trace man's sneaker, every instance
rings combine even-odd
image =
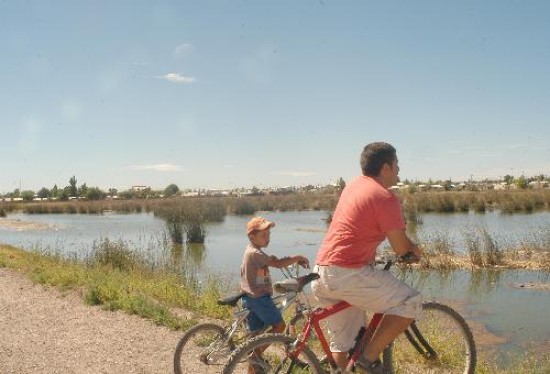
[[[260,357],[253,353],[248,358],[248,363],[253,369],[255,374],[260,374],[269,373],[271,369],[271,367],[268,362],[267,362],[261,357]]]
[[[384,366],[380,360],[370,361],[368,361],[362,354],[356,364],[356,365],[364,371],[369,374],[386,374],[386,372]]]

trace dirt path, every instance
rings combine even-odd
[[[80,297],[74,292],[63,294],[54,289],[32,284],[26,277],[10,269],[0,268],[0,374],[15,373],[57,373],[61,374],[82,373],[172,373],[172,357],[175,346],[181,334],[153,324],[147,320],[120,312],[108,312],[99,308],[85,305]]]

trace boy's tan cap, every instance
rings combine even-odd
[[[275,226],[275,223],[267,220],[261,217],[253,217],[247,224],[247,234],[249,234],[253,232],[254,231],[264,230]]]

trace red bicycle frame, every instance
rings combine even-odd
[[[313,328],[327,356],[330,365],[334,370],[338,367],[335,362],[324,334],[320,325],[320,321],[351,306],[347,301],[341,301],[328,307],[314,309],[308,314],[308,318],[303,333],[303,337],[297,342],[295,351],[290,355],[296,355],[303,350],[309,340]],[[366,342],[369,341],[378,327],[384,315],[383,313],[375,313],[371,319],[367,327],[361,329],[356,339],[356,343],[351,351],[350,359],[345,369],[351,371],[353,367],[362,353],[358,347],[364,347]]]

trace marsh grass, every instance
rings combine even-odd
[[[458,267],[455,261],[455,254],[453,248],[453,244],[449,237],[441,233],[436,233],[435,235],[428,239],[423,247],[424,255],[421,260],[420,266],[426,268],[449,269],[453,269]]]
[[[29,214],[62,213],[100,214],[105,211],[113,211],[121,213],[129,213],[150,212],[164,209],[166,205],[177,206],[184,204],[196,204],[206,206],[213,204],[218,204],[223,215],[227,214],[250,215],[260,211],[285,211],[318,210],[333,211],[339,198],[338,193],[322,193],[314,191],[309,192],[278,195],[246,196],[238,197],[233,196],[185,197],[161,199],[131,199],[87,201],[49,201],[18,203],[1,202],[2,206],[8,212],[19,210]],[[550,209],[550,189],[520,189],[503,191],[488,190],[474,191],[434,191],[412,192],[402,191],[396,192],[404,204],[406,214],[411,209],[415,209],[415,214],[430,212],[445,212],[450,213],[459,212],[497,210],[503,213],[530,212],[545,209]]]
[[[216,301],[224,290],[221,282],[212,276],[201,288],[195,283],[187,281],[173,270],[167,267],[153,269],[143,266],[145,262],[133,254],[120,243],[106,240],[99,244],[98,250],[83,261],[70,260],[53,253],[28,252],[9,246],[0,246],[0,266],[13,268],[28,275],[34,282],[55,287],[65,292],[72,291],[78,292],[87,304],[100,306],[108,310],[120,310],[152,320],[157,324],[180,330],[186,329],[197,322],[194,318],[179,318],[175,310],[184,309],[205,316],[217,318],[229,318],[229,310],[218,306]]]
[[[437,212],[446,213],[476,211],[477,212],[484,212],[488,210],[498,210],[503,213],[530,212],[545,209],[550,209],[550,189],[533,190],[532,189],[522,190],[498,191],[493,190],[477,191],[429,191],[412,193],[404,192],[399,192],[398,195],[403,202],[406,210],[410,207],[414,207],[419,213],[432,212]]]
[[[164,220],[173,243],[180,244],[185,242],[190,243],[204,243],[206,235],[205,223],[220,222],[225,218],[226,210],[219,200],[201,200],[182,199],[175,200],[170,204],[166,203],[162,204],[155,208],[154,214]]]
[[[453,242],[446,233],[440,232],[419,239],[415,238],[423,250],[424,254],[420,263],[414,266],[421,269],[430,269],[442,271],[448,270],[473,268],[496,269],[531,269],[550,270],[550,228],[542,227],[538,232],[530,233],[529,240],[524,241],[521,245],[503,248],[495,236],[485,229],[464,232],[464,242],[466,247],[464,252],[457,252]]]

